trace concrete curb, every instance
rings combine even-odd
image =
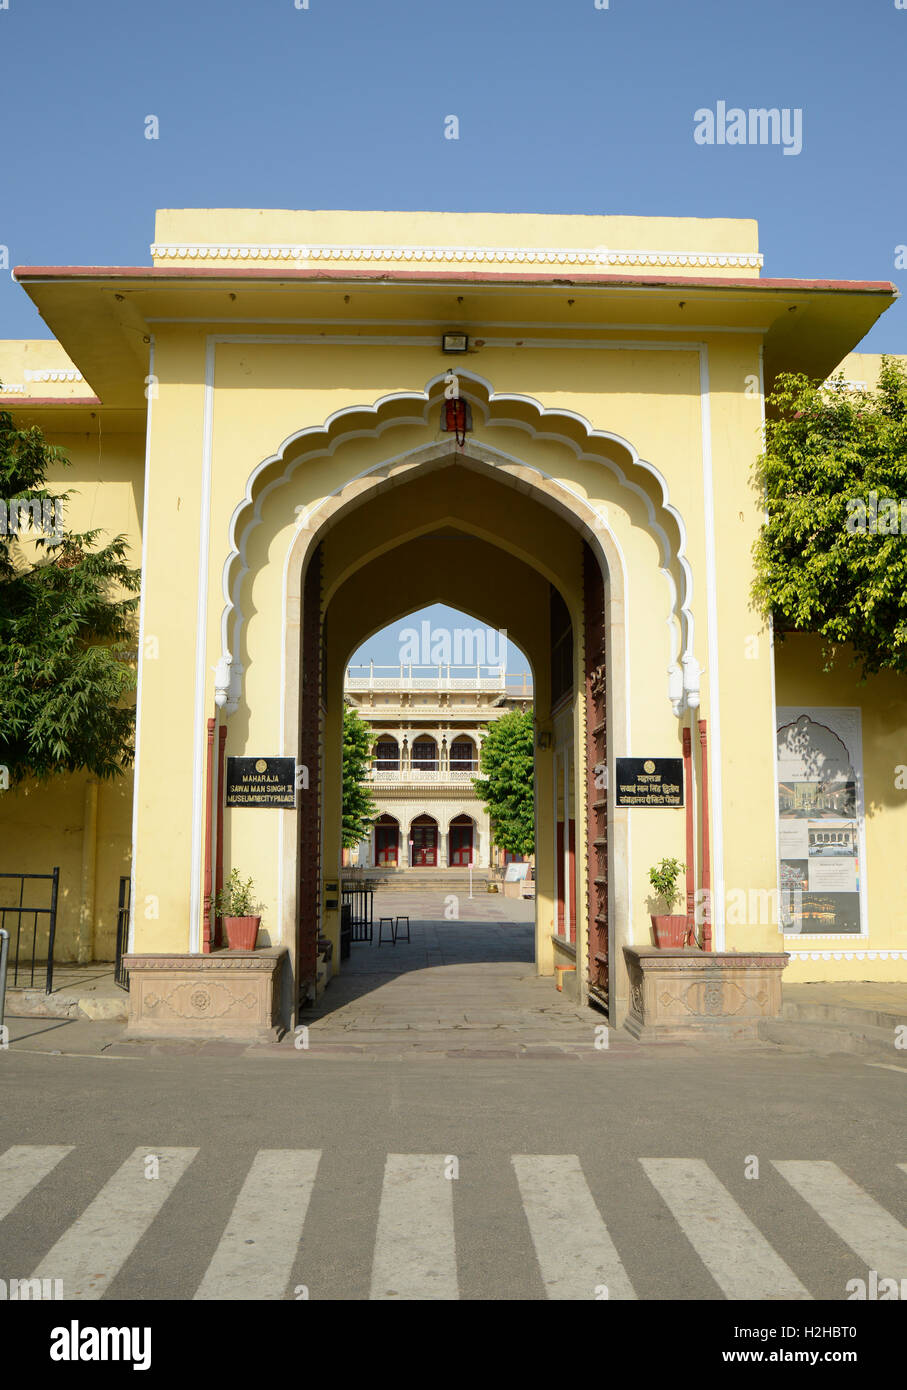
[[[816,1021],[781,1018],[760,1021],[759,1038],[778,1044],[824,1054],[847,1053],[873,1057],[894,1062],[904,1058],[904,1052],[896,1050],[894,1027],[874,1027],[860,1022]]]
[[[42,990],[26,988],[11,988],[6,991],[6,1012],[9,1017],[107,1021],[126,1021],[128,1017],[128,994],[118,989],[115,996],[100,992],[81,995],[61,993],[45,994]]]

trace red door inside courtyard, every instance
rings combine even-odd
[[[390,817],[381,817],[375,826],[375,850],[376,864],[396,867],[398,860],[398,852],[399,830],[398,823]]]
[[[464,816],[452,821],[449,828],[449,861],[451,866],[466,866],[473,862],[473,824],[470,818]]]
[[[413,867],[437,867],[437,842],[438,832],[436,822],[428,817],[422,817],[413,822],[411,829],[412,861]]]

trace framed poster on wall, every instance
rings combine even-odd
[[[857,707],[780,707],[777,712],[777,763],[779,886],[781,893],[781,930],[787,935],[847,937],[866,935],[865,854],[861,723]]]

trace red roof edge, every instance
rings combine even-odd
[[[96,396],[82,397],[27,397],[16,394],[7,397],[0,392],[0,409],[12,410],[25,406],[31,407],[58,406],[102,406],[102,400]]]
[[[611,274],[570,274],[566,267],[550,273],[493,272],[374,271],[309,269],[181,267],[140,267],[16,266],[12,277],[19,282],[49,280],[139,279],[145,281],[193,280],[310,281],[361,281],[366,283],[509,284],[542,284],[622,286],[644,285],[671,288],[719,288],[741,290],[839,291],[899,295],[898,287],[889,281],[671,276],[630,276]]]

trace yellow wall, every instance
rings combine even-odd
[[[94,856],[84,833],[93,816],[86,801],[88,778],[85,774],[58,777],[45,784],[28,783],[0,794],[0,869],[10,872],[46,873],[61,868],[55,958],[60,961],[114,958],[119,877],[130,875],[133,783],[131,772],[118,780],[98,784]],[[97,421],[85,411],[85,430],[63,433],[45,425],[47,441],[63,449],[72,466],[57,466],[48,474],[48,484],[72,494],[64,510],[64,528],[78,532],[98,527],[101,541],[122,533],[129,541],[129,564],[141,566],[141,523],[144,464],[144,437],[140,434],[97,434]],[[94,858],[95,908],[79,924],[84,869],[88,874]],[[42,343],[42,351],[24,359],[36,361],[36,372],[56,358]],[[32,392],[75,391],[75,386],[31,383]],[[14,885],[0,879],[0,902],[12,902]],[[41,905],[50,903],[44,889],[36,887]]]

